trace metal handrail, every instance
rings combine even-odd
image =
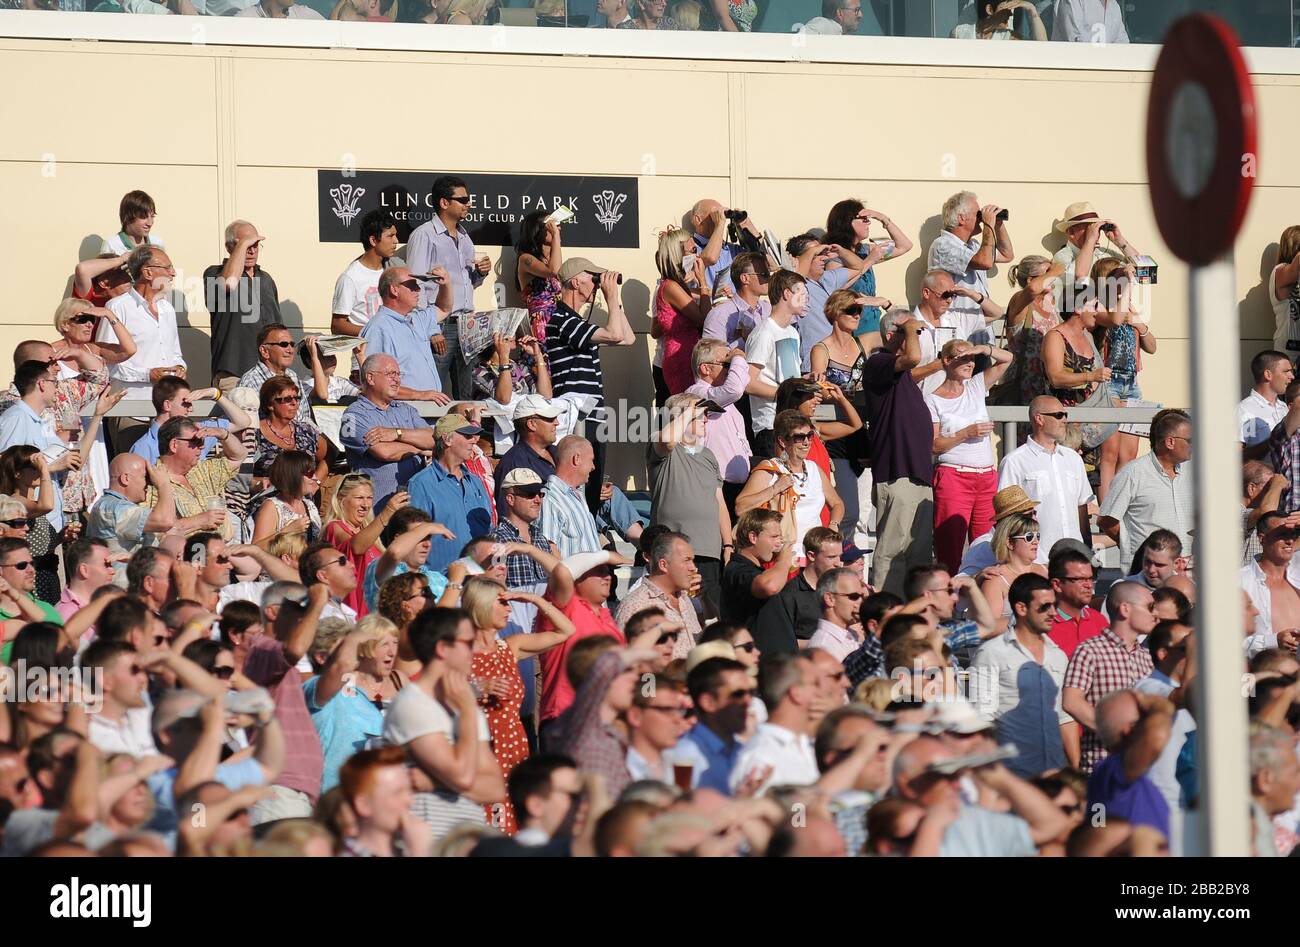
[[[1122,407],[1074,406],[1067,408],[1071,421],[1142,424],[1149,423],[1156,414],[1163,409],[1160,405]],[[988,406],[987,411],[991,421],[1002,425],[1000,453],[1004,456],[1018,443],[1017,424],[1029,424],[1028,406]]]

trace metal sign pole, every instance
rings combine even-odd
[[[1230,254],[1208,265],[1190,267],[1192,417],[1194,425],[1193,467],[1196,487],[1195,550],[1197,594],[1196,622],[1198,669],[1194,713],[1197,723],[1197,771],[1200,795],[1196,816],[1195,848],[1188,846],[1188,854],[1235,856],[1250,855],[1249,781],[1247,716],[1243,688],[1243,624],[1242,594],[1238,579],[1243,541],[1237,504],[1229,501],[1240,493],[1236,412],[1239,378],[1237,353],[1240,343],[1233,259]]]

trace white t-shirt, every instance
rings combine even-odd
[[[933,392],[928,392],[924,396],[932,421],[939,424],[940,436],[951,436],[961,429],[972,424],[990,421],[986,405],[987,388],[982,374],[975,374],[965,383],[961,396],[952,399],[940,397]],[[994,459],[991,435],[987,435],[977,441],[963,441],[937,457],[937,463],[973,467],[994,467]]]
[[[758,378],[765,384],[779,386],[783,381],[800,375],[800,342],[798,333],[794,326],[781,326],[770,318],[760,323],[751,333],[747,346],[747,361],[751,364],[762,366]],[[775,400],[750,394],[752,424],[755,432],[774,429]]]
[[[425,735],[441,733],[453,747],[457,739],[459,723],[459,714],[449,711],[438,701],[414,684],[407,684],[395,697],[386,715],[383,735],[386,742],[393,745],[405,745]],[[476,709],[478,738],[486,743],[491,739],[486,719],[481,710]]]
[[[1284,401],[1279,397],[1271,406],[1262,395],[1253,390],[1238,404],[1239,441],[1246,446],[1254,446],[1268,440],[1272,431],[1285,417],[1288,410]]]
[[[347,316],[350,322],[358,326],[365,326],[382,305],[377,286],[384,269],[372,270],[362,264],[359,257],[349,265],[336,281],[331,314]],[[386,266],[403,265],[400,261],[389,260]]]
[[[937,359],[943,347],[947,342],[957,339],[963,339],[979,344],[991,342],[982,315],[978,312],[958,312],[951,309],[940,316],[937,328],[917,309],[912,313],[922,324],[918,339],[920,350],[920,364],[924,365]],[[933,392],[945,379],[944,372],[939,371],[928,376],[920,383],[923,393]]]

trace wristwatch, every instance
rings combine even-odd
[[[984,294],[980,294],[980,297],[978,301],[977,300],[977,305],[982,305],[986,298]]]
[[[403,433],[403,429],[396,429],[396,440],[400,441],[402,437]]]

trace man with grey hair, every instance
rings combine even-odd
[[[130,359],[108,366],[111,381],[128,389],[128,398],[149,400],[153,383],[168,374],[186,378],[186,366],[179,340],[175,308],[168,298],[176,272],[167,253],[159,247],[145,244],[135,248],[128,259],[127,268],[132,284],[131,290],[107,302],[106,308],[119,320],[136,344],[136,352]],[[97,342],[120,343],[110,320],[102,320],[96,338]]]
[[[953,298],[952,315],[971,326],[971,331],[962,337],[970,339],[978,332],[978,341],[992,341],[983,328],[985,323],[1001,318],[1005,311],[989,298],[988,272],[997,263],[1011,263],[1015,257],[1005,218],[999,219],[1004,210],[993,203],[981,208],[974,192],[962,191],[946,199],[942,209],[943,230],[931,244],[927,256],[927,270],[945,270],[957,282],[953,289],[959,298]]]
[[[212,382],[222,393],[234,389],[242,373],[259,360],[255,341],[261,325],[281,323],[278,290],[273,277],[259,266],[261,243],[265,238],[251,222],[236,219],[225,228],[224,241],[227,257],[221,263],[210,266],[204,271],[205,304],[211,318],[211,360]]]
[[[1256,856],[1276,857],[1278,853],[1274,839],[1273,817],[1292,810],[1296,793],[1300,791],[1300,767],[1292,735],[1261,723],[1252,723],[1250,736],[1251,800],[1254,852]]]
[[[698,584],[699,574],[691,541],[683,532],[662,532],[650,543],[646,577],[620,603],[615,619],[620,628],[624,627],[632,616],[643,609],[653,607],[660,608],[669,622],[680,623],[681,630],[673,633],[673,659],[685,658],[695,645],[701,635],[701,626],[690,596]]]
[[[821,610],[821,617],[807,647],[821,649],[841,662],[860,647],[862,642],[853,626],[858,623],[858,613],[864,594],[863,583],[860,576],[852,569],[842,567],[832,569],[822,575],[818,581],[816,591]]]
[[[1047,564],[1050,551],[1056,542],[1066,537],[1091,545],[1091,531],[1088,507],[1094,497],[1082,459],[1076,451],[1061,444],[1060,440],[1066,433],[1068,412],[1058,399],[1049,394],[1033,398],[1028,410],[1031,433],[1025,443],[1005,456],[999,474],[999,490],[1019,485],[1031,500],[1039,501],[1036,513],[1040,530],[1038,563]]]
[[[1095,711],[1096,732],[1108,754],[1095,767],[1088,781],[1088,811],[1125,819],[1132,825],[1147,825],[1157,829],[1168,839],[1170,834],[1170,809],[1167,801],[1148,774],[1169,741],[1176,708],[1172,700],[1158,694],[1125,689],[1106,695],[1097,705]]]
[[[395,358],[387,354],[370,354],[362,365],[360,376],[362,394],[345,411],[339,428],[351,472],[369,474],[372,480],[375,512],[382,510],[394,493],[422,468],[422,452],[434,450],[434,431],[412,406],[398,399],[402,375]]]
[[[985,330],[985,321],[980,312],[961,311],[957,308],[956,300],[974,293],[969,288],[955,284],[953,275],[944,269],[931,269],[923,276],[919,301],[913,313],[922,322],[923,331],[920,337],[920,364],[933,367],[918,378],[925,393],[935,391],[944,379],[939,353],[947,342],[964,338],[977,345],[989,344],[991,340]],[[984,351],[976,355],[988,355]]]
[[[442,336],[441,324],[454,304],[454,292],[447,271],[441,266],[431,267],[429,278],[439,286],[435,305],[421,308],[421,280],[415,278],[405,265],[395,265],[383,271],[377,283],[381,306],[362,329],[360,335],[365,342],[369,354],[389,354],[396,360],[402,375],[397,397],[403,400],[428,400],[445,405],[450,399],[443,391],[443,385],[434,356],[435,345],[445,352],[447,342]]]

